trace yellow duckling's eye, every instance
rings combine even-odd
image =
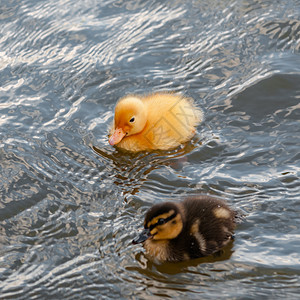
[[[134,123],[135,119],[135,117],[132,117],[129,121],[130,123]]]

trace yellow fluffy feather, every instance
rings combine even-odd
[[[115,108],[114,123],[110,131],[109,143],[123,149],[134,152],[159,149],[166,150],[174,148],[191,139],[195,133],[195,128],[202,120],[202,111],[195,107],[191,99],[176,94],[168,93],[157,93],[141,97],[134,95],[127,96],[119,100]]]

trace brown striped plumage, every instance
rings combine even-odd
[[[204,195],[189,197],[180,203],[170,202],[166,202],[155,205],[147,212],[144,223],[144,230],[140,236],[132,242],[135,243],[143,243],[143,245],[149,255],[161,261],[180,261],[197,258],[209,255],[216,252],[226,245],[231,240],[236,224],[237,213],[228,206],[225,201],[214,197]]]

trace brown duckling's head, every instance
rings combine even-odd
[[[135,239],[133,241],[134,244],[142,243],[149,239],[157,241],[162,240],[170,240],[176,238],[181,232],[183,228],[183,217],[180,211],[178,204],[170,202],[166,202],[164,203],[158,204],[149,209],[146,215],[144,223],[144,229],[142,233]]]

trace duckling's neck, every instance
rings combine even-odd
[[[144,246],[146,250],[146,251],[151,257],[156,258],[160,261],[167,261],[169,257],[170,253],[169,248],[169,240],[158,240],[156,241],[151,239],[145,241]]]
[[[151,256],[154,259],[156,259],[162,262],[168,261],[171,262],[186,260],[190,259],[190,256],[188,252],[183,250],[182,247],[182,242],[184,238],[181,233],[177,238],[169,240],[148,240],[144,243],[144,247],[146,250],[147,254]]]

